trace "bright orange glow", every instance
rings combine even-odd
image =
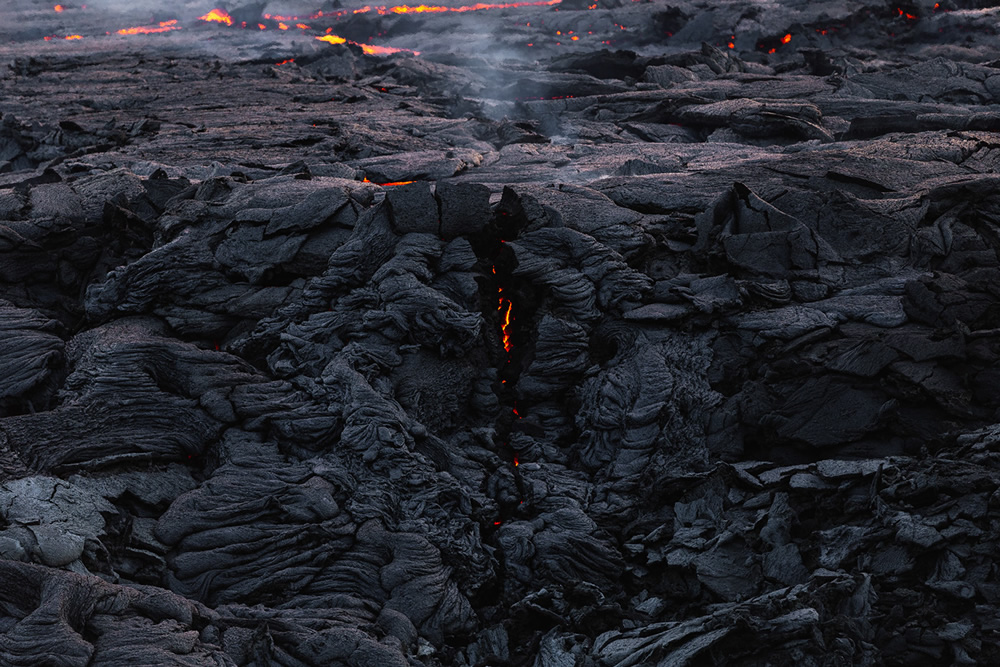
[[[58,13],[64,11],[64,7],[62,5],[58,4],[54,6],[54,11]]]
[[[289,29],[288,25],[282,22],[278,22],[278,28],[283,31]]]
[[[572,38],[571,36],[571,41],[576,41],[580,38],[577,36],[573,36]]]
[[[416,181],[402,181],[398,182],[378,183],[371,182],[366,176],[363,180],[363,182],[370,183],[383,187],[387,187],[410,184]]]
[[[302,23],[298,23],[297,22],[296,27],[302,30],[307,30],[312,29],[307,25]]]
[[[287,64],[296,62],[294,58],[291,59],[287,59],[281,62],[277,63],[276,62],[276,66],[281,66]]]
[[[506,299],[501,299],[500,311],[503,311],[502,334],[502,340],[505,351],[509,353],[512,348],[510,329],[513,319],[511,312],[512,310],[512,302]],[[506,308],[504,311],[504,306],[506,303]]]
[[[362,44],[358,44],[362,49],[365,54],[372,55],[386,55],[403,52],[409,52],[409,50],[400,48]],[[411,52],[417,55],[419,55],[419,52]]]
[[[792,36],[790,33],[785,35],[781,38],[781,43],[786,44],[790,42],[792,38]]]
[[[729,49],[734,49],[735,47],[735,46],[734,42],[729,42],[727,46],[728,46]]]
[[[464,12],[497,9],[515,8],[529,6],[551,6],[560,4],[562,0],[544,0],[546,1],[526,2],[498,3],[477,3],[473,5],[468,5],[456,7],[422,5],[414,6],[402,5],[388,8],[388,11],[399,14],[412,13],[432,13],[455,12]]]
[[[73,34],[75,35],[71,35],[64,37],[64,39],[69,40],[81,40],[82,36],[78,34]]]
[[[117,34],[125,35],[148,34],[160,33],[182,29],[177,24],[178,20],[170,20],[172,21],[161,22],[156,26],[148,26],[127,28],[118,30]]]
[[[266,25],[258,23],[257,26],[260,30],[264,30],[266,29]]]
[[[363,44],[347,40],[344,38],[334,34],[329,34],[315,37],[315,39],[332,44],[340,44],[349,43],[360,47],[366,55],[385,55],[403,52],[409,52],[419,56],[419,52],[411,51],[407,49],[398,48]]]
[[[223,23],[227,25],[232,25],[232,19],[226,11],[219,9],[213,9],[206,15],[199,17],[200,20],[208,22],[216,22]]]

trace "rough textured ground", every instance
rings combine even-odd
[[[232,26],[198,20],[213,7],[200,2],[72,5],[16,0],[0,12],[0,665],[170,665],[518,665],[544,667],[667,665],[968,665],[1000,663],[1000,203],[999,10],[984,3],[578,1],[458,12],[231,2]],[[132,27],[165,29],[151,34],[117,34]]]

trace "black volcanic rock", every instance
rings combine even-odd
[[[54,9],[24,2],[2,9],[0,144],[0,663],[15,665],[537,665],[969,665],[998,663],[997,493],[1000,486],[1000,267],[996,11],[985,3],[625,3],[615,1],[466,9],[230,2],[233,25],[201,20],[211,6]]]

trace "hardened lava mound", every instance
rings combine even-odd
[[[405,6],[291,2],[5,1],[0,9],[0,664],[16,666],[523,667],[949,665],[1000,665],[1000,175],[1000,9],[987,2],[582,0]]]

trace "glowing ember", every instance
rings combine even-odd
[[[332,44],[343,44],[347,42],[345,38],[332,34],[325,35],[316,37],[317,40],[326,42]]]
[[[80,40],[84,38],[78,34],[64,36],[52,35],[43,37],[44,41],[52,41],[53,39],[76,40]]]
[[[792,38],[792,36],[790,33],[785,35],[781,38],[781,43],[786,44],[790,42]]]
[[[127,28],[118,30],[117,34],[125,35],[150,34],[161,33],[181,29],[176,19],[171,21],[161,22],[156,26],[148,26]]]
[[[219,9],[213,9],[206,15],[199,17],[200,20],[208,22],[216,22],[223,23],[227,25],[232,25],[233,21],[229,14],[223,10]]]
[[[58,4],[54,6],[54,11],[58,13],[64,11],[64,7],[62,5]]]
[[[276,66],[281,66],[287,64],[296,62],[294,58],[291,59],[287,59],[281,62],[277,63],[276,62]]]
[[[278,22],[278,28],[281,30],[287,30],[289,29],[288,25],[282,22]]]

